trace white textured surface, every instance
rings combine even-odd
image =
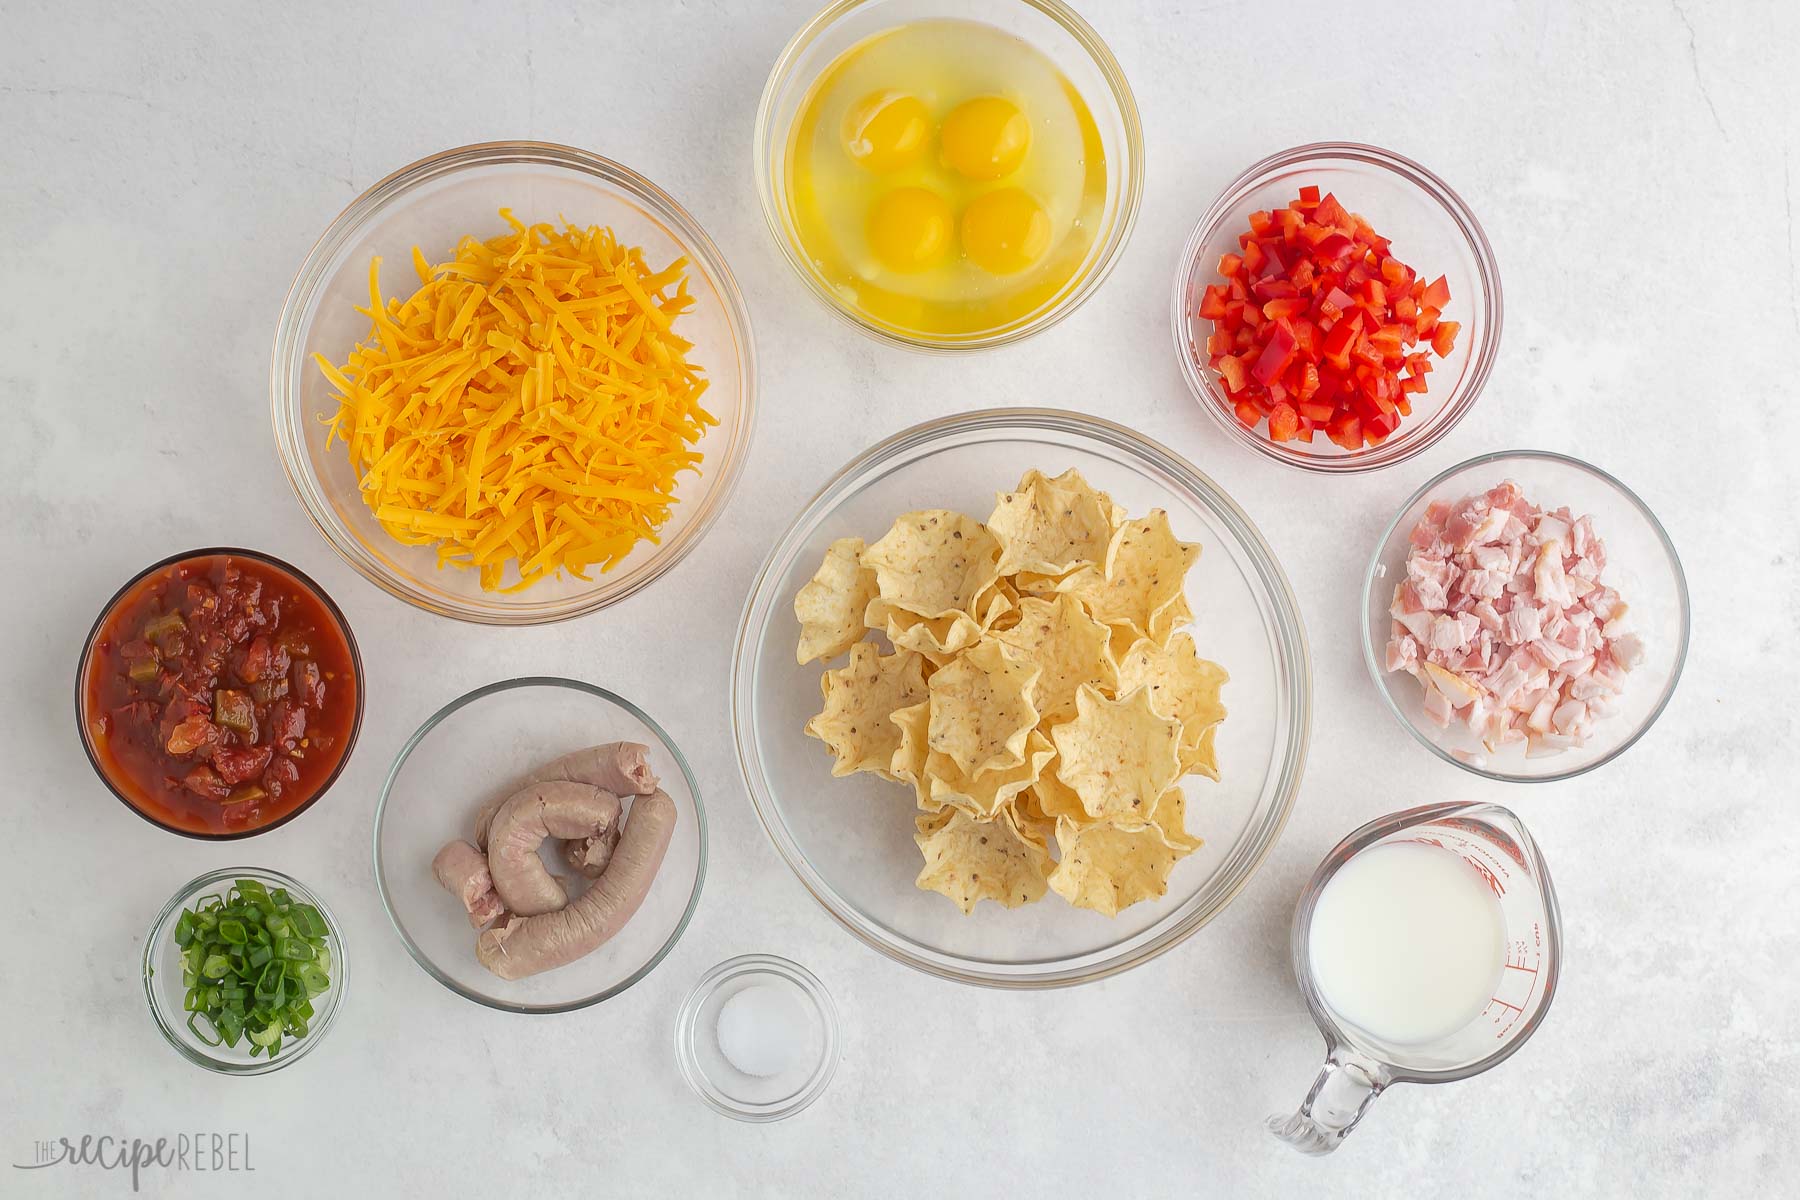
[[[0,0],[0,549],[19,580],[4,592],[7,962],[0,989],[0,1157],[28,1162],[35,1137],[248,1130],[256,1177],[144,1175],[143,1195],[318,1195],[361,1184],[372,1194],[889,1195],[1043,1191],[1096,1195],[1744,1195],[1782,1192],[1800,1171],[1791,1117],[1800,1070],[1794,687],[1800,556],[1791,418],[1800,326],[1794,223],[1800,8],[1777,0],[1401,7],[1088,2],[1136,88],[1148,140],[1149,184],[1138,230],[1116,274],[1081,313],[1020,349],[943,361],[889,352],[826,317],[777,258],[751,193],[750,122],[764,73],[812,2],[461,5],[430,16],[376,3],[67,6]],[[728,738],[726,671],[741,596],[776,533],[833,469],[877,437],[950,409],[1041,402],[1086,408],[1133,425],[1190,455],[1255,516],[1289,569],[1314,640],[1319,714],[1307,783],[1284,841],[1237,905],[1175,952],[1125,977],[1075,990],[1022,996],[958,988],[892,965],[838,930],[776,860],[743,794]],[[762,354],[763,419],[737,501],[701,551],[649,591],[585,621],[524,632],[466,627],[406,609],[351,574],[308,526],[275,463],[266,413],[268,345],[291,272],[326,222],[359,191],[400,164],[460,143],[520,136],[582,144],[641,169],[681,199],[717,239],[748,293]],[[691,753],[713,816],[712,876],[691,932],[656,975],[600,1009],[548,1020],[503,1016],[458,1000],[411,964],[379,910],[367,852],[375,793],[400,740],[445,699],[498,676],[561,670],[621,688],[661,720]],[[1381,521],[1428,474],[1479,451],[1522,442],[1587,456],[1638,488],[1684,552],[1698,620],[1686,679],[1659,727],[1619,762],[1577,782],[1533,788],[1490,786],[1428,758],[1382,710],[1354,650],[1358,574]],[[1367,139],[1421,159],[1461,191],[1485,225],[1502,266],[1508,319],[1499,366],[1472,417],[1424,459],[1366,478],[1326,481],[1283,471],[1229,445],[1184,392],[1168,344],[1166,301],[1173,256],[1197,214],[1233,173],[1277,147],[1328,137]],[[1396,1089],[1334,1159],[1304,1161],[1261,1132],[1260,1118],[1301,1098],[1320,1048],[1288,975],[1286,921],[1299,885],[1338,836],[1379,812],[1448,795],[1512,804],[1542,842],[1561,891],[1569,938],[1563,993],[1535,1042],[1499,1071],[1456,1086]],[[218,542],[264,547],[313,571],[347,609],[369,658],[369,716],[355,760],[326,803],[279,832],[223,850],[163,835],[119,809],[82,760],[68,703],[76,652],[95,611],[122,579],[165,552]],[[306,1063],[261,1081],[218,1080],[178,1060],[152,1031],[135,974],[143,928],[178,883],[237,858],[281,867],[321,889],[347,923],[355,976],[342,1021]],[[836,1083],[812,1110],[773,1128],[733,1124],[689,1096],[673,1067],[670,1017],[690,982],[720,958],[756,949],[792,956],[817,971],[842,1005],[847,1049]],[[5,1195],[123,1195],[128,1179],[0,1169]]]

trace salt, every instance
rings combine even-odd
[[[767,1077],[779,1074],[793,1063],[807,1036],[808,1020],[796,998],[787,990],[764,984],[751,984],[732,994],[719,1009],[716,1030],[719,1049],[732,1066],[745,1075]]]

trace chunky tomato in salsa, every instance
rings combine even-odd
[[[313,798],[333,778],[352,741],[360,712],[355,652],[341,619],[315,590],[278,565],[247,555],[219,554],[185,559],[146,574],[116,600],[98,629],[87,660],[83,696],[89,743],[104,777],[134,806],[159,823],[190,832],[215,835],[247,832],[283,819]]]

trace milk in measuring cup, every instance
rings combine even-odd
[[[1505,964],[1505,926],[1499,901],[1481,874],[1458,854],[1435,845],[1400,841],[1378,844],[1356,854],[1331,877],[1316,902],[1307,942],[1311,970],[1323,1001],[1342,1018],[1381,1040],[1398,1044],[1426,1043],[1457,1032],[1489,1005]]]

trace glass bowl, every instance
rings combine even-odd
[[[1097,33],[1071,8],[1057,0],[837,0],[799,30],[776,61],[763,92],[756,119],[754,149],[757,190],[768,226],[787,260],[815,297],[837,316],[880,341],[920,351],[950,353],[985,349],[1015,342],[1046,329],[1076,309],[1100,286],[1119,258],[1135,224],[1144,184],[1144,148],[1136,103],[1119,63]],[[851,305],[819,271],[799,243],[788,193],[789,135],[815,80],[841,53],[875,33],[911,22],[944,17],[989,25],[1013,34],[1050,58],[1090,106],[1109,171],[1102,215],[1086,259],[1054,297],[1027,316],[993,329],[953,336],[924,335],[881,322]]]
[[[1405,460],[1435,444],[1466,415],[1481,393],[1496,359],[1502,328],[1502,296],[1497,263],[1481,226],[1462,199],[1427,168],[1393,152],[1354,143],[1316,143],[1284,151],[1253,165],[1228,186],[1189,235],[1174,279],[1171,312],[1174,341],[1183,376],[1203,408],[1239,443],[1284,464],[1325,473],[1350,473],[1380,469]],[[1217,267],[1223,253],[1239,251],[1238,235],[1248,231],[1250,212],[1285,207],[1307,183],[1335,194],[1347,210],[1364,215],[1379,234],[1392,240],[1395,256],[1430,280],[1445,275],[1452,297],[1444,317],[1461,323],[1461,332],[1449,357],[1433,358],[1428,391],[1411,395],[1413,411],[1384,442],[1347,451],[1322,436],[1308,441],[1274,442],[1266,434],[1266,420],[1252,430],[1238,420],[1204,348],[1213,323],[1197,315],[1204,287],[1221,281]]]
[[[333,221],[301,265],[278,322],[272,363],[271,396],[276,443],[284,469],[310,518],[337,551],[370,581],[403,600],[440,615],[493,624],[537,624],[578,616],[621,600],[669,571],[699,543],[723,509],[739,477],[751,436],[755,405],[755,356],[747,310],[732,274],[709,237],[670,195],[626,167],[580,149],[535,142],[501,142],[448,150],[406,166],[370,188]],[[547,579],[517,595],[483,592],[475,572],[437,567],[433,547],[404,546],[385,533],[361,498],[359,479],[342,444],[326,447],[326,420],[338,410],[333,390],[312,359],[315,352],[339,363],[368,331],[368,319],[355,310],[368,304],[369,259],[382,255],[386,280],[413,279],[409,255],[416,244],[428,255],[447,254],[461,236],[501,233],[497,209],[511,205],[525,218],[608,226],[657,265],[685,255],[696,305],[676,326],[711,381],[704,404],[720,421],[696,445],[705,458],[702,475],[684,474],[670,519],[659,531],[659,543],[640,542],[617,568],[584,581],[570,577]]]
[[[207,872],[178,890],[158,915],[146,936],[143,963],[144,986],[153,1019],[166,1041],[188,1061],[219,1074],[245,1076],[266,1074],[281,1069],[302,1058],[324,1039],[341,1007],[348,978],[348,957],[340,923],[318,895],[286,874],[264,868],[236,867]],[[328,926],[327,945],[333,956],[329,988],[313,999],[314,1011],[307,1036],[297,1039],[284,1038],[276,1058],[250,1057],[242,1040],[237,1047],[207,1045],[188,1030],[180,956],[173,934],[181,913],[209,894],[223,895],[236,879],[254,879],[270,889],[285,888],[293,898],[314,905]]]
[[[1363,658],[1377,689],[1396,718],[1436,756],[1484,778],[1515,782],[1545,782],[1572,778],[1609,762],[1640,739],[1666,707],[1681,674],[1690,637],[1690,608],[1685,574],[1668,534],[1647,506],[1623,483],[1598,468],[1574,458],[1545,451],[1516,450],[1483,455],[1450,468],[1429,481],[1405,501],[1379,537],[1363,585]],[[1577,515],[1592,514],[1595,533],[1604,541],[1608,555],[1601,582],[1615,588],[1629,606],[1632,623],[1645,642],[1645,660],[1629,673],[1617,713],[1598,721],[1587,744],[1542,757],[1527,757],[1522,747],[1512,745],[1492,754],[1462,725],[1440,729],[1425,718],[1421,687],[1408,673],[1385,671],[1385,645],[1389,638],[1394,587],[1404,578],[1409,533],[1432,501],[1452,501],[1511,479],[1520,485],[1527,500],[1547,509],[1566,505]]]
[[[835,1005],[821,982],[806,968],[778,956],[754,954],[733,958],[714,967],[692,988],[677,1014],[675,1032],[676,1057],[684,1080],[705,1103],[723,1114],[746,1122],[767,1123],[790,1117],[810,1105],[829,1085],[838,1064],[841,1050],[839,1020]],[[725,1056],[716,1032],[721,1009],[734,994],[750,986],[771,986],[791,998],[806,1023],[806,1043],[794,1062],[776,1075],[761,1077],[744,1074]]]
[[[782,857],[830,914],[865,943],[919,970],[967,983],[1010,988],[1037,988],[1088,982],[1135,966],[1179,943],[1225,908],[1268,855],[1287,819],[1302,777],[1310,729],[1313,676],[1304,629],[1287,577],[1250,519],[1218,486],[1173,452],[1122,426],[1083,414],[1043,409],[984,410],[917,425],[874,446],[843,468],[797,518],[767,558],[748,598],[733,655],[732,719],[741,768],[759,817]],[[1114,918],[1070,907],[1055,896],[1010,911],[988,902],[966,917],[944,897],[914,887],[920,856],[913,840],[913,801],[905,788],[864,773],[833,779],[831,755],[801,727],[819,708],[821,664],[796,665],[793,597],[817,567],[829,542],[841,537],[879,538],[906,510],[943,506],[986,518],[995,498],[1033,466],[1052,476],[1072,466],[1134,515],[1165,508],[1177,536],[1205,547],[1188,578],[1189,596],[1202,619],[1193,632],[1202,655],[1220,661],[1232,676],[1222,696],[1231,713],[1216,734],[1223,782],[1188,778],[1188,829],[1207,843],[1176,866],[1163,899],[1135,904]]]
[[[708,833],[700,791],[685,756],[657,723],[628,700],[583,681],[551,677],[527,677],[492,683],[462,696],[432,715],[404,744],[384,783],[375,814],[373,851],[376,882],[385,910],[409,953],[426,972],[457,994],[492,1008],[515,1013],[559,1013],[584,1008],[621,993],[653,971],[683,936],[699,900],[706,869]],[[664,860],[641,907],[617,935],[590,954],[568,965],[514,981],[502,980],[480,964],[475,955],[476,934],[458,900],[436,882],[431,864],[439,849],[453,839],[472,839],[474,817],[485,802],[511,794],[531,771],[570,751],[623,739],[650,747],[650,764],[677,808],[678,823]],[[568,869],[547,857],[555,874]]]
[[[92,768],[111,793],[132,812],[159,828],[181,836],[206,841],[231,841],[258,835],[287,824],[315,805],[337,781],[355,748],[363,719],[366,693],[363,665],[356,639],[342,610],[314,580],[292,565],[270,555],[237,547],[211,547],[185,551],[155,562],[132,577],[103,606],[84,643],[75,677],[75,705],[80,741]],[[295,588],[310,593],[333,622],[344,640],[351,666],[355,705],[348,734],[343,741],[334,767],[308,799],[271,821],[241,829],[203,830],[186,827],[147,810],[147,802],[126,779],[115,777],[107,754],[96,745],[88,682],[94,654],[110,619],[122,603],[135,598],[140,586],[160,572],[190,561],[222,556],[253,560],[286,575]]]

